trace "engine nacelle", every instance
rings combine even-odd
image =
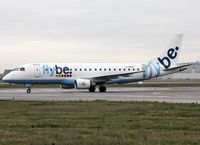
[[[75,88],[73,87],[75,86],[62,84],[60,85],[62,89],[70,89]]]
[[[92,83],[90,80],[84,79],[78,79],[75,81],[75,85],[77,89],[89,89],[91,87]]]

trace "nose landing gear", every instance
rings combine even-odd
[[[26,85],[27,89],[26,91],[28,94],[31,93],[31,84],[26,84],[25,87]]]
[[[31,88],[29,86],[26,91],[28,94],[31,93]]]

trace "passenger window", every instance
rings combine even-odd
[[[88,70],[91,71],[91,68]]]
[[[114,70],[115,71],[116,71],[115,67]]]
[[[111,71],[111,68],[109,68],[109,71]]]
[[[87,69],[84,70],[87,71]]]
[[[104,68],[104,71],[106,71],[106,68]]]
[[[79,70],[82,71],[82,69]]]
[[[126,71],[126,69],[123,70]]]
[[[96,71],[97,71],[96,67],[95,70]]]
[[[77,71],[77,68],[75,68],[75,71]]]
[[[100,67],[99,71],[103,70],[101,69]]]
[[[121,71],[121,69],[118,70]]]

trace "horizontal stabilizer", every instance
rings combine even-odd
[[[176,66],[178,67],[174,67],[167,69],[162,70],[165,71],[170,71],[178,69],[182,69],[179,71],[182,71],[188,68],[186,67],[191,65],[193,64],[185,64],[187,65]]]

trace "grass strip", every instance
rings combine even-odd
[[[0,101],[0,144],[3,145],[17,144],[21,145],[25,144],[40,145],[50,144],[51,145],[68,145],[115,145],[119,144],[124,145],[134,144],[141,145],[187,145],[198,145],[200,142],[200,104],[184,104],[137,102],[123,102],[101,101],[97,101],[88,102],[84,101],[49,102],[44,102]]]

